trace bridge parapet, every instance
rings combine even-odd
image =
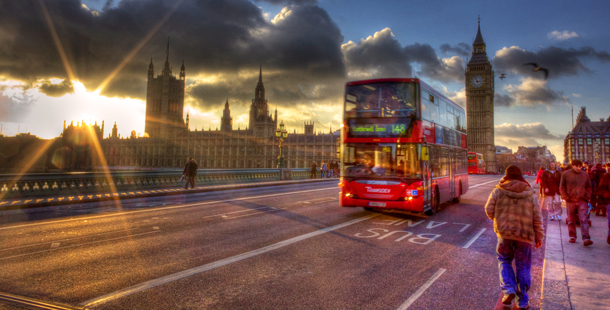
[[[107,174],[99,172],[75,173],[31,174],[21,176],[17,175],[0,175],[0,199],[43,196],[51,195],[55,193],[70,194],[89,194],[101,192],[136,190],[179,187],[184,185],[185,181],[180,181],[183,171],[139,172],[111,172]],[[271,181],[281,179],[280,169],[246,169],[206,170],[200,169],[195,179],[197,184],[226,184]],[[309,178],[309,169],[292,169],[291,179],[304,179]]]

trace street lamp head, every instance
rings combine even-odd
[[[279,130],[281,131],[285,131],[285,126],[283,122],[282,120],[279,126]]]
[[[284,130],[280,133],[282,133],[282,138],[285,139],[287,138],[287,134],[288,134],[286,130]]]
[[[275,132],[276,138],[280,138],[281,134],[281,130],[279,129],[278,128]]]

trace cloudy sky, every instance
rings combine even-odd
[[[165,60],[167,37],[171,37],[169,60],[176,74],[183,60],[186,66],[187,80],[185,105],[190,114],[191,129],[215,129],[219,124],[225,99],[230,101],[235,127],[246,128],[248,111],[258,76],[259,65],[263,66],[266,93],[271,109],[278,108],[279,118],[286,122],[290,130],[302,131],[303,120],[314,120],[318,130],[340,125],[343,88],[346,81],[375,77],[419,77],[443,92],[459,104],[464,105],[464,67],[470,56],[480,13],[482,34],[496,73],[495,120],[496,144],[510,147],[546,145],[561,159],[563,138],[571,127],[571,107],[577,112],[584,105],[592,120],[610,116],[610,90],[605,72],[610,72],[610,23],[607,18],[610,1],[586,1],[576,6],[573,1],[452,1],[276,0],[0,0],[0,121],[4,135],[15,135],[18,130],[46,138],[55,137],[61,132],[63,121],[106,122],[106,136],[115,121],[123,137],[133,130],[143,134],[147,71],[151,58],[158,74]],[[550,71],[547,79],[522,64],[536,62]],[[508,77],[503,80],[497,78],[503,73]]]

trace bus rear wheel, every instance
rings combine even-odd
[[[435,188],[434,193],[432,199],[432,205],[430,210],[426,211],[425,210],[425,214],[429,216],[433,215],[437,212],[439,211],[440,205],[440,196],[437,188],[436,190]]]

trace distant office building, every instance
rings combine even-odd
[[[600,118],[599,121],[591,121],[586,114],[586,107],[583,106],[578,114],[574,128],[567,134],[564,140],[564,162],[568,162],[574,159],[577,159],[591,163],[605,163],[610,162],[610,116],[606,119]]]
[[[505,155],[509,155],[513,153],[512,150],[504,146],[495,146],[496,151],[496,155],[504,154]]]
[[[224,108],[220,130],[189,130],[189,115],[183,120],[184,107],[185,73],[186,69],[183,62],[178,78],[172,74],[168,55],[161,74],[155,77],[153,61],[149,64],[146,104],[145,137],[137,137],[133,131],[130,138],[124,139],[120,138],[115,124],[109,137],[101,141],[101,146],[108,165],[112,167],[183,167],[187,157],[193,157],[199,164],[199,168],[272,168],[277,166],[279,151],[278,142],[275,137],[275,131],[278,126],[277,109],[271,114],[266,97],[261,66],[253,100],[250,107],[249,124],[245,129],[233,129],[229,100],[224,103]],[[336,157],[338,131],[333,132],[331,127],[326,133],[315,133],[313,122],[304,121],[304,133],[289,133],[284,145],[285,167],[290,168],[308,168],[314,161],[318,166],[322,160],[327,161]]]

